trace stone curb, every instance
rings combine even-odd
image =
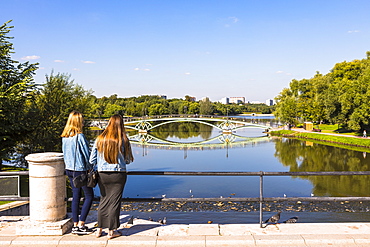
[[[17,222],[11,222],[6,226],[0,227],[0,246],[122,246],[177,246],[288,246],[321,246],[326,245],[339,246],[359,246],[370,245],[370,223],[308,223],[286,224],[270,225],[265,228],[260,228],[258,224],[220,224],[160,225],[157,223],[138,219],[132,227],[120,229],[123,235],[114,239],[108,240],[105,232],[102,237],[96,238],[94,234],[89,235],[79,236],[68,233],[61,236],[15,236],[15,230]]]

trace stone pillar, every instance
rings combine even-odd
[[[29,178],[30,200],[30,217],[29,222],[17,228],[17,235],[62,235],[70,228],[72,223],[69,219],[65,220],[67,214],[66,209],[66,178],[64,174],[65,169],[63,155],[62,153],[35,153],[27,156],[26,159],[29,164]]]

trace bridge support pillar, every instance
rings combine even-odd
[[[63,155],[62,153],[37,153],[26,156],[26,159],[29,163],[29,177],[30,199],[30,216],[29,221],[24,221],[24,224],[19,224],[16,230],[16,235],[62,235],[72,227],[73,223],[70,219],[66,219],[67,212],[66,209],[66,178],[64,174],[65,169]]]

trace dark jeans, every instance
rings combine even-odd
[[[73,182],[73,177],[75,177],[83,173],[85,173],[88,171],[76,171],[66,170],[66,174],[69,178],[72,189],[73,196],[72,205],[72,211],[73,221],[75,222],[82,221],[86,221],[86,219],[92,204],[94,195],[93,190],[93,188],[85,186],[81,187],[83,188],[78,188],[74,187]],[[81,196],[81,189],[83,190],[85,198],[84,197],[84,202],[82,208],[81,213],[79,213],[79,208]]]

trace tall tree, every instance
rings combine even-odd
[[[213,112],[213,107],[211,102],[207,96],[205,99],[201,100],[199,104],[200,104],[200,110],[199,108],[200,114],[205,115],[211,115]]]
[[[66,74],[58,73],[55,76],[52,71],[51,75],[46,75],[46,81],[38,91],[34,102],[30,106],[34,121],[37,121],[37,125],[29,138],[22,143],[20,153],[25,154],[35,152],[55,151],[60,152],[61,150],[61,144],[60,135],[63,129],[69,114],[73,110],[79,111],[85,115],[91,114],[94,109],[91,107],[95,99],[91,95],[91,91],[83,89],[83,87],[74,83],[74,81],[70,79],[70,75]]]
[[[290,89],[286,88],[276,97],[277,104],[276,102],[276,109],[274,113],[277,118],[283,123],[288,124],[296,124],[298,123],[298,119],[297,102],[296,97]]]
[[[8,159],[10,154],[14,151],[14,145],[32,130],[26,123],[29,121],[26,109],[26,101],[34,87],[33,75],[37,69],[38,63],[30,64],[29,62],[21,63],[12,59],[11,56],[14,52],[13,44],[9,40],[13,38],[6,35],[15,27],[9,25],[10,21],[9,21],[0,26],[0,171],[2,168],[2,161]]]

